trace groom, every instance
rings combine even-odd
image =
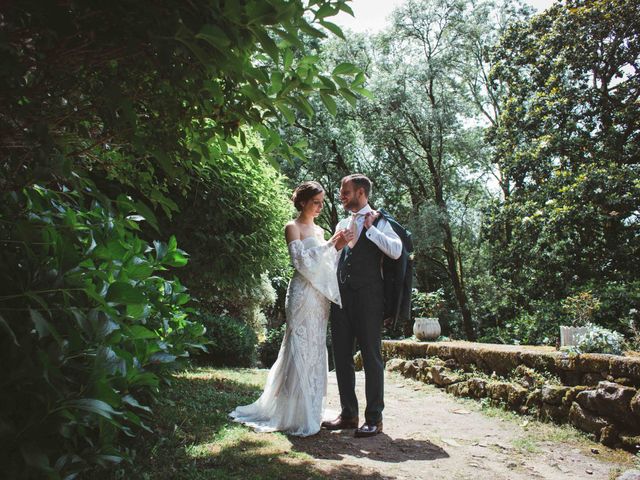
[[[354,237],[340,252],[337,273],[342,301],[342,308],[335,304],[331,304],[331,330],[335,367],[341,403],[341,413],[336,420],[323,422],[322,426],[329,430],[355,428],[355,437],[369,437],[382,432],[383,388],[384,368],[381,351],[381,333],[384,311],[384,296],[381,269],[384,254],[396,260],[402,253],[402,241],[386,220],[379,213],[372,210],[368,203],[372,185],[371,181],[363,174],[351,174],[341,180],[340,199],[344,208],[352,214],[337,224],[336,231],[345,229],[353,233]],[[355,392],[354,344],[357,339],[360,348],[365,374],[366,407],[364,424],[359,428],[358,403]]]

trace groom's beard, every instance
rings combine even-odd
[[[356,212],[360,210],[361,209],[358,202],[356,200],[352,200],[343,205],[343,208],[348,212]]]

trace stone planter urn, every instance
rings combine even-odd
[[[420,317],[414,320],[413,331],[416,338],[422,341],[427,341],[436,339],[441,335],[441,329],[438,318]]]
[[[589,331],[589,327],[560,326],[560,346],[572,346],[577,345],[580,336],[583,335]]]

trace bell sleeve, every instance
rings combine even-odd
[[[337,256],[333,243],[327,242],[317,246],[306,248],[301,240],[294,240],[288,244],[289,254],[294,268],[315,288],[324,296],[332,302],[342,307],[341,300],[337,279]]]

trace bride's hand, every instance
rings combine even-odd
[[[343,230],[339,230],[334,233],[334,234],[329,240],[329,242],[336,244],[339,240],[343,235]]]
[[[353,239],[353,232],[346,229],[344,229],[337,232],[331,237],[330,241],[334,243],[336,250],[341,250],[349,242]]]

